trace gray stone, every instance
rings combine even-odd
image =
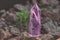
[[[48,4],[53,5],[57,5],[58,3],[58,1],[56,0],[41,0],[42,4],[46,4],[50,5]]]
[[[6,23],[5,22],[0,20],[0,27],[7,27]]]
[[[48,33],[48,34],[60,36],[59,32],[60,34],[60,27],[59,27],[57,22],[55,21],[53,22],[50,18],[49,21],[44,23],[45,24],[42,24],[46,31],[47,29]]]
[[[8,27],[10,28],[10,33],[16,35],[20,35],[20,30],[17,28],[12,26]]]
[[[29,10],[30,10],[31,6],[31,4],[23,5],[19,4],[15,4],[14,7],[15,8],[19,10],[24,10],[22,9]]]

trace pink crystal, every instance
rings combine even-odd
[[[30,16],[29,29],[29,36],[32,37],[36,37],[40,36],[41,23],[41,22],[40,18],[41,20],[40,16],[41,12],[37,4],[35,3],[33,7],[31,8],[30,12]]]

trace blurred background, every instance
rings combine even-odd
[[[60,0],[0,0],[0,40],[60,40]],[[29,15],[31,7],[35,4],[33,3],[37,3],[41,11],[41,35],[38,37],[34,38],[30,37],[28,32],[29,22],[29,17],[30,13]]]

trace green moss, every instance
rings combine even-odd
[[[24,10],[26,9],[22,10],[20,11],[22,12],[16,12],[16,16],[18,17],[18,22],[15,24],[19,27],[22,28],[27,26],[28,24],[29,17],[29,13],[28,10]]]

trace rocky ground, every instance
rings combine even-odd
[[[14,8],[11,8],[9,10],[6,11],[6,10],[3,9],[3,10],[0,10],[0,40],[60,40],[60,1],[59,0],[37,0],[38,5],[40,8],[41,9],[41,24],[42,26],[41,26],[41,34],[40,37],[37,37],[37,38],[31,38],[31,37],[29,37],[29,34],[28,35],[27,28],[28,28],[28,26],[25,27],[23,26],[23,27],[21,27],[21,29],[19,28],[20,26],[17,26],[16,23],[18,22],[18,19],[16,15],[16,12],[20,12],[22,9],[25,9],[30,11],[30,9],[32,5],[31,4],[27,4],[27,5],[16,4],[14,5]],[[33,3],[37,1],[33,1]],[[17,9],[18,11],[16,11]],[[16,8],[14,9],[14,8]],[[27,3],[28,3],[28,2]],[[28,25],[28,24],[27,25]]]

